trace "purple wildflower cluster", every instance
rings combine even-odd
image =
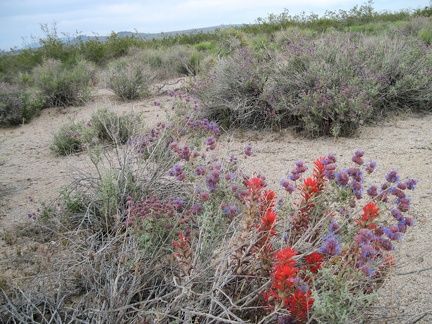
[[[239,208],[236,205],[232,204],[222,204],[222,206],[221,207],[224,213],[225,214],[231,219],[235,217],[238,213],[239,212]]]
[[[327,157],[321,160],[324,166],[324,174],[328,180],[334,180],[336,176],[336,169],[337,165],[336,164],[337,160],[335,155],[333,154],[328,154]]]
[[[364,212],[360,219],[355,222],[360,225],[354,237],[355,245],[351,252],[357,255],[355,266],[367,276],[373,276],[381,264],[377,261],[383,259],[387,251],[395,250],[393,242],[401,240],[402,234],[406,232],[407,228],[413,225],[413,219],[404,215],[410,208],[410,200],[406,193],[407,190],[414,190],[418,181],[414,179],[401,180],[396,170],[392,169],[385,177],[386,181],[379,187],[372,184],[367,190],[367,194],[373,201],[362,208]],[[361,167],[365,169],[368,174],[376,169],[376,162],[363,163],[364,152],[358,149],[352,157],[352,161],[358,165],[335,173],[336,167],[327,167],[336,161],[332,159],[325,159],[321,160],[324,166],[326,177],[330,180],[334,179],[338,186],[351,190],[357,199],[361,199],[364,179]],[[334,218],[330,224],[330,233],[324,240],[320,252],[332,256],[341,254],[340,241],[337,236],[341,228]],[[378,223],[379,211],[378,202],[394,204],[394,207],[390,209],[390,213],[393,218],[394,222],[388,222]],[[343,216],[351,214],[345,208],[340,214]]]
[[[326,254],[330,256],[333,256],[341,254],[340,241],[340,239],[333,234],[330,234],[330,235],[324,238],[324,241],[322,247],[318,250],[322,253]]]
[[[170,198],[166,201],[162,201],[157,197],[155,196],[145,200],[136,202],[129,196],[126,201],[127,207],[126,215],[124,223],[127,226],[138,225],[140,229],[140,221],[145,219],[160,220],[163,225],[167,230],[178,224],[188,224],[193,216],[202,212],[202,206],[197,203],[190,207],[186,207],[186,202],[180,198]]]
[[[186,116],[187,127],[188,126],[190,130],[201,135],[208,134],[216,137],[220,135],[221,131],[218,125],[215,121],[210,121],[206,118],[205,118],[201,120],[193,120],[190,116]]]
[[[156,127],[150,130],[149,134],[141,136],[139,136],[129,139],[128,144],[133,146],[139,150],[139,152],[145,152],[146,149],[153,143],[157,142],[157,141],[162,135],[166,130],[168,128],[166,124],[161,122],[159,122]]]
[[[301,176],[308,168],[302,161],[299,161],[295,162],[296,168],[290,172],[292,173],[287,177],[291,180],[294,181],[298,180]]]
[[[176,209],[173,204],[161,202],[158,197],[153,197],[145,200],[134,203],[133,199],[129,196],[126,201],[127,207],[127,215],[125,223],[126,226],[131,226],[138,220],[147,218],[152,217],[156,219],[166,218],[170,218],[174,217],[176,213]]]
[[[210,136],[205,139],[205,143],[207,147],[206,146],[206,151],[213,150],[216,148],[216,140],[214,136]]]
[[[291,193],[295,191],[295,188],[293,184],[291,183],[286,179],[282,179],[280,183],[280,184],[285,190],[286,191],[291,194]]]
[[[171,176],[175,176],[178,181],[182,181],[185,180],[186,176],[186,174],[183,170],[181,165],[180,164],[176,164],[173,168],[168,171],[168,175]]]

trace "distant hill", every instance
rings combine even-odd
[[[122,31],[115,34],[121,37],[125,37],[133,35],[137,37],[140,37],[145,40],[159,39],[163,39],[165,37],[169,37],[178,35],[189,34],[212,33],[219,29],[242,26],[242,24],[232,24],[228,25],[223,25],[208,27],[192,29],[176,31],[156,33],[141,33],[126,31]],[[75,43],[81,41],[86,41],[94,39],[97,39],[101,41],[105,41],[109,36],[96,36],[80,35],[73,38],[64,37],[60,38],[62,41],[67,42]],[[32,43],[25,46],[28,48],[36,48],[41,45],[38,43]]]

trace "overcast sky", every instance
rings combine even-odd
[[[253,23],[259,17],[265,18],[270,13],[280,14],[286,7],[292,15],[302,12],[322,14],[326,10],[349,9],[356,5],[360,5],[367,1],[335,0],[140,0],[0,0],[0,49],[7,50],[14,46],[21,47],[27,43],[32,43],[32,36],[39,37],[44,36],[39,25],[46,24],[51,27],[55,21],[58,33],[65,33],[72,36],[77,34],[106,36],[113,32],[128,31],[144,33],[156,33],[232,24]],[[429,5],[429,0],[375,0],[373,6],[377,11],[386,10],[395,11],[401,9],[414,9]]]

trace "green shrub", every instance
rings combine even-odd
[[[239,29],[235,28],[227,28],[218,31],[217,35],[218,37],[218,41],[220,49],[220,53],[223,55],[227,55],[241,48],[248,46],[249,42],[246,33],[245,33]]]
[[[207,41],[199,43],[195,45],[194,44],[194,48],[199,51],[208,51],[213,52],[217,47],[215,42]]]
[[[90,127],[94,133],[96,137],[103,141],[113,142],[117,142],[124,144],[135,134],[141,122],[141,116],[133,113],[118,115],[106,109],[100,109],[92,115]]]
[[[146,64],[127,57],[126,58],[122,58],[112,62],[108,65],[108,69],[106,73],[107,85],[108,89],[115,93],[120,98],[123,100],[132,100],[145,97],[150,93],[149,86],[153,78],[152,74],[149,70]]]
[[[37,90],[33,88],[29,88],[24,90],[16,86],[5,83],[0,83],[0,126],[17,125],[28,122],[35,116],[39,114],[40,110],[44,107],[45,103],[43,98]]]
[[[426,45],[431,45],[432,43],[432,25],[431,27],[422,29],[419,33],[418,36]]]
[[[93,65],[83,60],[79,61],[72,67],[68,69],[67,65],[57,60],[49,59],[42,64],[36,67],[33,71],[34,84],[42,93],[46,98],[48,106],[61,106],[80,105],[88,100],[90,93],[90,86],[95,70]]]
[[[50,149],[55,153],[61,155],[66,155],[79,152],[86,148],[91,148],[98,145],[102,142],[106,142],[116,144],[124,144],[136,133],[140,126],[141,122],[141,116],[133,113],[119,115],[106,109],[100,109],[93,114],[90,120],[86,122],[82,121],[77,122],[73,121],[63,125],[60,129],[54,136],[54,141]]]
[[[83,146],[85,142],[84,137],[85,128],[82,123],[71,122],[62,126],[56,134],[54,134],[53,144],[50,147],[51,151],[59,155],[67,155],[79,152],[83,150]]]

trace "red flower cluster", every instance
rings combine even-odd
[[[274,255],[274,260],[272,282],[270,289],[262,294],[262,295],[268,306],[273,305],[283,305],[290,313],[292,318],[298,323],[306,322],[308,317],[308,311],[312,306],[314,301],[311,295],[311,290],[301,283],[299,268],[296,265],[296,261],[292,258],[298,254],[293,248],[287,247],[275,252]],[[321,264],[314,264],[318,259],[320,263],[322,258],[318,253],[314,253],[308,256],[307,263],[309,265],[313,264],[317,271]]]
[[[305,268],[309,270],[310,272],[315,273],[321,268],[321,264],[323,259],[322,255],[318,252],[314,252],[310,254],[305,256],[305,260],[306,264]]]
[[[371,202],[370,202],[363,207],[363,214],[361,215],[361,219],[356,219],[355,222],[364,228],[376,229],[378,227],[377,226],[374,222],[374,221],[378,216],[379,218],[379,209],[376,204],[377,203]]]

